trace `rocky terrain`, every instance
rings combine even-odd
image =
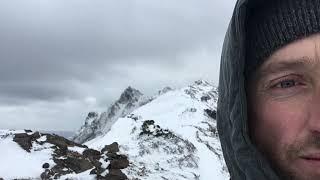
[[[121,171],[129,166],[129,161],[126,155],[119,154],[119,145],[115,142],[109,145],[105,145],[104,148],[99,151],[91,149],[84,145],[78,144],[57,135],[45,134],[26,130],[24,131],[2,131],[0,134],[0,148],[1,146],[1,142],[8,141],[14,142],[17,148],[21,148],[21,150],[25,151],[25,158],[21,158],[16,162],[8,162],[1,167],[1,178],[6,179],[72,179],[83,178],[94,179],[117,180],[124,180],[128,177]],[[19,169],[14,165],[19,163],[26,169],[34,169],[28,174],[26,171],[24,176],[19,175]],[[34,158],[40,158],[41,163],[34,161]],[[27,158],[31,155],[35,155],[31,158]],[[32,172],[35,168],[38,172]],[[12,151],[12,153],[20,153]],[[0,156],[5,156],[2,153]],[[13,151],[16,148],[12,148]]]

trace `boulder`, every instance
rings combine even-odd
[[[111,153],[110,152],[108,158],[110,158],[110,164],[108,168],[111,169],[124,169],[128,167],[129,166],[129,162],[127,158],[127,156],[123,155],[117,155],[113,154],[113,157],[110,157]]]
[[[119,152],[119,146],[117,142],[115,142],[109,145],[106,145],[101,151],[102,153],[107,152],[111,153],[115,153]]]
[[[101,158],[101,153],[99,151],[92,149],[85,149],[87,150],[83,151],[83,155],[84,157],[89,159],[93,161],[93,160],[97,160]]]
[[[44,163],[42,166],[42,168],[47,169],[50,167],[49,163]]]
[[[73,147],[76,146],[80,147],[87,148],[87,146],[79,144],[69,140],[57,135],[54,135],[46,134],[47,138],[47,142],[55,145],[61,148]]]

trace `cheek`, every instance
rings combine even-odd
[[[300,136],[303,131],[305,117],[307,113],[305,113],[303,107],[305,107],[301,103],[291,102],[285,102],[266,101],[262,102],[258,102],[255,108],[255,113],[254,118],[256,122],[253,122],[253,135],[255,140],[257,144],[265,149],[271,148],[276,151],[281,151],[285,145],[291,144]]]

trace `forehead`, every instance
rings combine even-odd
[[[320,33],[318,34],[312,35],[308,37],[298,40],[287,45],[274,52],[262,65],[260,69],[263,71],[269,69],[273,70],[272,69],[279,66],[283,67],[292,65],[293,66],[315,66],[316,64],[320,64]]]

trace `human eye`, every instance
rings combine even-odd
[[[299,85],[299,82],[297,80],[293,79],[284,79],[272,86],[272,88],[279,88],[283,89],[292,88],[295,86]]]
[[[268,90],[273,96],[279,96],[279,97],[283,96],[287,96],[294,95],[302,91],[306,86],[306,84],[302,77],[301,77],[297,75],[289,75],[283,77],[277,78],[273,80],[271,80]]]

